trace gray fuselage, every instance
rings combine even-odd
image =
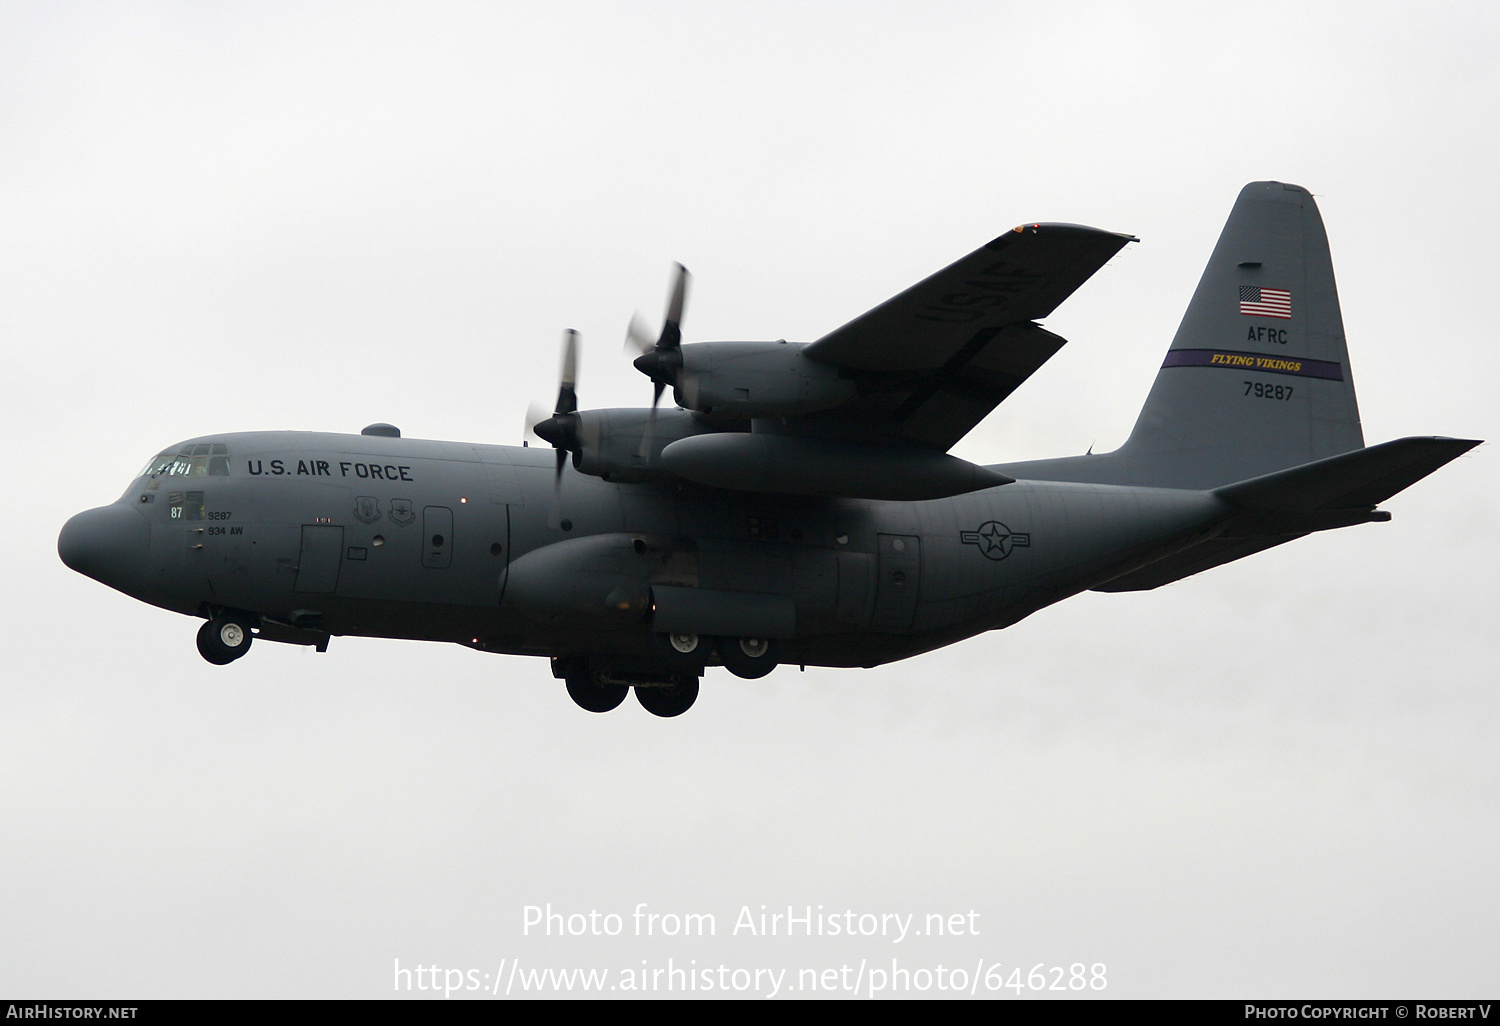
[[[137,478],[115,506],[82,513],[64,529],[63,546],[109,546],[111,552],[71,560],[106,569],[86,572],[143,601],[192,616],[239,609],[263,618],[272,640],[297,640],[293,631],[453,642],[494,652],[588,658],[597,664],[651,670],[652,610],[681,622],[654,629],[780,637],[782,663],[871,667],[998,628],[1200,538],[1228,513],[1226,506],[1208,492],[1026,480],[943,499],[909,502],[771,496],[671,483],[615,484],[566,468],[557,482],[551,450],[363,435],[293,432],[259,432],[202,437],[173,450],[204,454]]]

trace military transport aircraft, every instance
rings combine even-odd
[[[208,435],[173,446],[151,460],[116,503],[76,514],[62,529],[57,548],[67,566],[145,602],[203,619],[197,647],[211,664],[241,658],[256,639],[326,648],[331,635],[449,641],[490,652],[546,656],[578,706],[600,713],[618,706],[631,688],[650,713],[673,717],[693,705],[706,666],[757,679],[781,664],[871,668],[1003,627],[1077,592],[1148,590],[1317,531],[1389,519],[1376,505],[1480,443],[1418,436],[1365,448],[1324,227],[1311,194],[1296,185],[1258,181],[1242,190],[1128,441],[1113,453],[980,467],[946,452],[1065,344],[1038,323],[1134,237],[1071,224],[1025,223],[814,342],[681,342],[688,274],[679,265],[663,328],[654,340],[634,321],[626,337],[642,351],[634,363],[655,385],[651,408],[578,410],[576,334],[567,333],[556,410],[533,429],[556,450],[409,439],[388,423],[357,434],[266,432]],[[657,410],[668,385],[677,407]]]

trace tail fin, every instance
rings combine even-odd
[[[1327,237],[1313,197],[1302,186],[1258,181],[1243,187],[1128,441],[1113,454],[1009,465],[1010,476],[1033,477],[1198,489],[1211,489],[1364,447]]]
[[[1117,455],[1130,466],[1134,483],[1206,489],[1292,467],[1364,447],[1328,242],[1315,200],[1302,186],[1257,181],[1242,189],[1131,435]]]

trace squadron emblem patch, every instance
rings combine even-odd
[[[404,527],[412,523],[416,517],[412,501],[407,499],[392,499],[390,506],[390,519],[399,526]]]
[[[1030,547],[1030,533],[1014,533],[1003,523],[996,521],[990,521],[981,525],[976,531],[961,531],[961,543],[976,545],[985,557],[996,561],[1005,559],[1015,547]]]
[[[382,515],[377,498],[372,496],[359,496],[355,498],[354,515],[358,520],[368,524],[380,519]]]

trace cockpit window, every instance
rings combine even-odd
[[[162,476],[175,477],[229,476],[230,465],[227,445],[222,443],[200,443],[193,445],[185,445],[177,452],[165,452],[153,458],[138,476],[158,477]]]

